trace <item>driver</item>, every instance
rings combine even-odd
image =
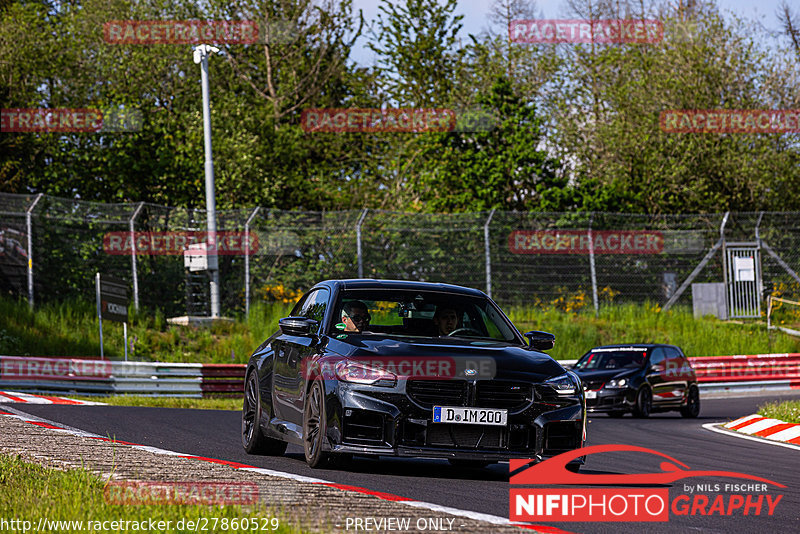
[[[455,309],[446,307],[438,307],[433,317],[433,321],[437,328],[439,336],[446,336],[458,329],[459,323],[458,315]]]
[[[367,310],[367,306],[361,301],[350,301],[343,304],[342,313],[342,321],[345,325],[344,332],[359,333],[367,327],[368,327],[371,317]]]

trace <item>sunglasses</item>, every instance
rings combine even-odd
[[[356,315],[348,316],[346,317],[350,317],[353,322],[366,322],[370,320],[371,316],[368,314],[364,315]]]

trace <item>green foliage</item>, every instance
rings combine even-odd
[[[56,532],[85,532],[89,521],[133,521],[137,522],[137,528],[121,528],[121,533],[138,531],[138,524],[148,525],[148,521],[169,523],[170,527],[162,532],[177,533],[187,530],[177,528],[179,521],[192,521],[196,524],[198,519],[214,517],[228,521],[244,518],[274,518],[274,513],[262,505],[244,507],[239,505],[213,506],[164,504],[160,505],[116,505],[107,498],[105,481],[87,469],[64,469],[48,468],[22,460],[20,456],[0,455],[0,513],[6,521],[16,520],[22,530],[22,520],[36,526],[44,519],[45,530]],[[285,534],[300,531],[286,526],[286,521],[282,520],[274,532]],[[224,529],[229,532],[251,532],[245,528]],[[53,522],[74,521],[71,525]],[[83,528],[78,527],[75,523],[82,524]]]
[[[745,324],[728,323],[709,318],[694,320],[691,310],[677,307],[664,314],[654,305],[619,304],[603,306],[598,319],[577,301],[555,302],[539,306],[514,306],[507,309],[509,316],[521,331],[546,330],[556,334],[558,342],[550,354],[557,359],[575,359],[594,346],[612,343],[669,343],[681,346],[689,356],[800,352],[800,340],[781,333],[768,333],[764,325],[756,322]],[[293,302],[258,302],[252,307],[249,319],[207,328],[198,328],[163,325],[163,321],[142,315],[134,317],[129,328],[129,341],[133,341],[133,350],[128,354],[132,360],[143,361],[218,363],[245,363],[254,349],[276,331],[279,318],[289,316]],[[88,303],[70,302],[43,305],[32,314],[25,303],[0,299],[0,316],[6,318],[3,338],[16,340],[6,345],[3,354],[18,355],[93,356],[99,354],[99,336],[94,306]],[[124,351],[122,343],[122,324],[104,322],[105,354],[112,359],[122,359]],[[424,266],[400,266],[401,269],[418,269]]]
[[[789,401],[779,402],[775,401],[761,406],[758,411],[759,414],[765,417],[776,419],[789,423],[800,423],[800,401]]]
[[[424,204],[426,210],[435,212],[486,211],[494,208],[539,211],[557,211],[569,205],[567,180],[556,173],[559,163],[538,147],[545,133],[535,107],[513,92],[512,84],[505,78],[498,78],[485,94],[479,94],[477,100],[478,108],[490,117],[487,124],[477,126],[485,131],[441,133],[421,139],[423,159],[428,164],[420,174],[416,185],[420,191],[420,202]]]
[[[407,0],[400,2],[381,0],[376,26],[376,40],[369,42],[367,46],[379,56],[379,71],[383,77],[382,84],[386,95],[401,106],[430,107],[443,107],[448,103],[454,88],[452,73],[457,69],[462,53],[457,49],[458,33],[462,26],[463,15],[453,15],[458,0],[447,0],[442,4],[436,0]]]
[[[796,15],[788,7],[783,15],[784,41],[776,41],[757,25],[722,17],[712,1],[675,6],[657,0],[613,2],[570,1],[577,18],[658,18],[665,23],[664,41],[646,45],[533,45],[508,42],[507,21],[535,16],[528,1],[496,0],[490,10],[490,31],[465,37],[455,0],[381,0],[378,17],[369,33],[352,0],[189,1],[143,0],[92,0],[56,3],[41,1],[4,3],[0,9],[0,103],[1,107],[98,108],[141,113],[141,130],[94,133],[4,133],[0,138],[0,192],[48,194],[108,202],[143,201],[186,208],[203,205],[203,139],[199,73],[188,45],[105,43],[102,23],[113,19],[251,19],[261,23],[259,43],[221,45],[222,54],[210,59],[211,111],[218,206],[321,210],[370,208],[412,211],[474,211],[498,208],[532,211],[567,210],[669,213],[799,209],[800,159],[797,134],[681,134],[664,132],[658,124],[661,111],[673,109],[799,109]],[[452,109],[461,117],[486,112],[495,119],[493,129],[422,134],[310,133],[299,124],[304,108],[419,107]],[[374,68],[356,64],[350,56],[357,39],[364,37],[378,59]]]
[[[249,320],[217,324],[209,328],[201,328],[167,325],[163,313],[157,310],[154,315],[130,313],[131,322],[128,329],[129,359],[136,361],[191,362],[206,363],[245,363],[256,347],[277,330],[278,319],[287,316],[293,304],[256,302],[252,308]],[[3,355],[60,356],[69,357],[98,356],[100,352],[98,324],[94,302],[69,300],[41,305],[32,313],[26,303],[0,298],[0,314],[4,319],[0,348]],[[104,353],[108,359],[122,360],[124,356],[123,324],[104,321]]]
[[[764,324],[757,323],[739,324],[720,321],[709,317],[695,320],[690,308],[676,307],[665,313],[654,305],[616,304],[602,307],[598,318],[590,311],[571,313],[565,313],[555,308],[514,307],[509,310],[509,316],[521,331],[544,330],[556,334],[555,348],[547,353],[557,359],[577,359],[594,346],[618,343],[667,343],[680,346],[688,356],[710,356],[744,354],[800,352],[800,340],[784,334],[768,333]]]

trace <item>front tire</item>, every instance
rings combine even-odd
[[[264,436],[260,427],[262,416],[259,385],[256,371],[251,371],[245,383],[245,389],[242,414],[241,436],[244,449],[248,454],[258,454],[278,456],[284,454],[288,444],[286,442]]]
[[[643,386],[639,391],[633,410],[633,416],[640,418],[648,418],[652,410],[652,393],[648,387]]]
[[[307,464],[312,468],[321,467],[327,464],[331,454],[323,451],[324,440],[327,429],[327,422],[324,390],[320,379],[316,379],[313,383],[305,403],[303,422],[303,437],[304,453]]]
[[[686,405],[681,407],[680,410],[682,417],[687,418],[697,418],[699,414],[700,410],[699,389],[695,386],[691,386],[688,392]]]

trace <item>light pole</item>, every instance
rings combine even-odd
[[[207,251],[208,269],[210,278],[211,317],[219,317],[220,307],[218,260],[216,244],[217,235],[214,176],[212,149],[210,115],[208,68],[208,56],[213,53],[218,53],[219,49],[209,45],[203,44],[194,48],[193,53],[194,62],[201,65],[201,73],[203,108],[204,141],[205,155],[205,184],[207,215],[207,228],[208,234]]]

